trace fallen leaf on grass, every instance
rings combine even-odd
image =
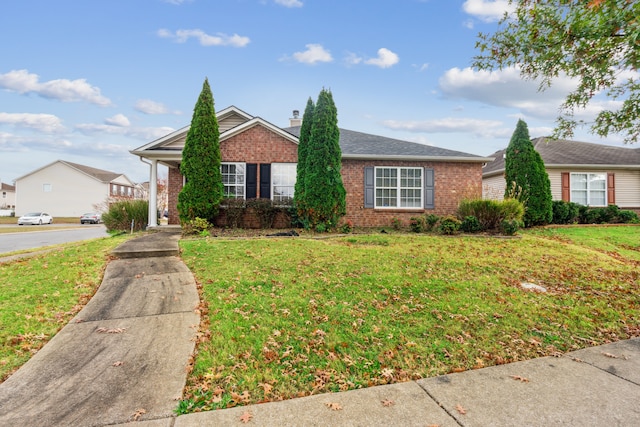
[[[529,382],[529,379],[518,375],[511,375],[510,377],[516,380],[523,382]]]
[[[326,406],[331,410],[336,411],[344,409],[342,407],[339,403],[335,402],[331,402],[329,403],[325,403]]]
[[[466,409],[459,404],[457,404],[455,408],[460,414],[465,415],[466,413]]]
[[[134,421],[138,421],[146,412],[146,410],[142,408],[141,408],[137,410],[136,411],[132,417]]]
[[[381,401],[383,407],[389,407],[394,405],[396,403],[392,400],[389,399],[385,399]]]
[[[617,356],[613,354],[605,352],[602,352],[603,355],[610,358],[626,360],[629,358],[626,356]]]
[[[124,333],[126,330],[126,328],[108,328],[102,327],[95,330],[97,331],[95,332],[100,333],[115,334]]]
[[[124,362],[122,361],[117,361],[113,363],[112,366],[117,367],[124,365]]]
[[[249,422],[253,417],[253,416],[251,413],[247,411],[240,417],[240,421],[245,424]]]

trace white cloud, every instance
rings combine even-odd
[[[495,106],[520,109],[524,114],[547,119],[556,117],[560,106],[568,93],[575,89],[577,82],[567,77],[560,77],[554,80],[553,85],[544,91],[539,91],[539,85],[536,81],[522,79],[518,68],[512,67],[504,70],[493,71],[453,68],[447,71],[439,80],[439,87],[446,98],[473,100]]]
[[[75,126],[76,130],[86,135],[104,134],[111,135],[118,135],[125,136],[147,141],[159,138],[168,134],[174,131],[174,129],[169,127],[135,127],[109,124],[107,119],[104,124],[79,124]]]
[[[128,118],[122,114],[117,114],[113,116],[113,117],[105,119],[105,124],[113,126],[123,127],[127,127],[130,126],[130,122]]]
[[[366,64],[371,65],[377,66],[381,68],[388,68],[398,63],[399,59],[398,55],[388,49],[384,48],[380,48],[378,51],[378,57],[370,59],[365,61]]]
[[[61,132],[65,129],[60,119],[56,116],[49,114],[16,113],[0,113],[0,124],[6,124],[21,128],[27,128],[36,130],[45,133],[52,133]]]
[[[413,64],[412,66],[418,70],[418,72],[422,72],[427,70],[429,68],[429,64],[428,63],[425,63],[421,64]]]
[[[164,104],[156,102],[151,100],[145,99],[140,99],[135,103],[134,107],[136,110],[145,114],[153,115],[168,114],[169,112],[168,108]]]
[[[293,7],[302,7],[303,5],[302,1],[296,0],[275,0],[275,3],[283,6],[292,8]]]
[[[393,130],[399,130],[420,133],[470,133],[483,138],[490,138],[510,136],[509,129],[505,128],[503,122],[495,120],[486,120],[467,118],[443,118],[439,119],[418,121],[408,121],[386,120],[381,123],[386,127]]]
[[[350,52],[348,52],[344,60],[347,65],[350,66],[356,65],[360,64],[363,60],[363,58],[354,53]]]
[[[107,98],[101,95],[100,89],[87,83],[85,79],[78,79],[74,80],[62,79],[52,80],[40,83],[38,74],[29,73],[25,68],[21,70],[13,70],[4,74],[0,74],[0,87],[22,94],[34,93],[45,98],[55,99],[64,102],[72,102],[83,101],[102,106],[107,106],[111,105],[111,101]]]
[[[332,62],[333,59],[329,51],[325,50],[323,46],[319,44],[308,44],[304,46],[306,46],[307,50],[300,52],[295,52],[292,57],[297,61],[302,63],[311,64],[315,64],[319,62]]]
[[[250,43],[250,39],[247,37],[236,35],[238,34],[228,35],[223,33],[219,33],[216,35],[210,35],[199,29],[178,30],[174,33],[166,29],[161,29],[157,31],[157,35],[162,38],[169,38],[178,43],[185,43],[190,38],[196,38],[202,46],[222,46],[243,47]]]
[[[186,2],[189,2],[193,0],[162,0],[166,3],[177,5],[180,5]]]
[[[511,13],[515,10],[515,6],[511,4],[508,0],[466,0],[463,6],[463,10],[467,13],[485,22],[492,22],[500,20],[504,16],[505,12]]]

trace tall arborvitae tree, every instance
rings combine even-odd
[[[297,173],[294,195],[294,204],[299,218],[304,225],[308,224],[308,220],[305,208],[306,204],[304,184],[304,180],[307,164],[309,141],[311,137],[311,131],[313,123],[313,114],[315,106],[310,96],[303,115],[303,119],[299,135]]]
[[[540,154],[536,151],[531,141],[527,125],[523,120],[519,120],[506,152],[505,167],[505,174],[506,184],[505,197],[516,196],[526,207],[524,219],[526,227],[547,224],[552,221],[552,198],[549,178]]]
[[[178,209],[180,218],[183,223],[196,218],[203,218],[212,223],[217,215],[224,191],[221,173],[221,158],[219,138],[219,131],[212,92],[206,78],[196,104],[182,154],[182,161],[180,167],[180,171],[187,181],[178,196]]]
[[[336,226],[340,217],[346,214],[346,194],[340,173],[342,156],[339,144],[339,129],[337,125],[337,110],[330,91],[323,89],[320,93],[313,112],[313,121],[309,143],[306,155],[307,159],[304,168],[304,175],[303,179],[306,214],[311,227],[328,229]]]

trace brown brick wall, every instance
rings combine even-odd
[[[351,220],[355,226],[390,226],[392,218],[398,218],[404,225],[408,226],[411,217],[426,214],[433,213],[440,216],[455,213],[459,202],[464,198],[470,197],[479,198],[483,195],[481,185],[482,173],[481,164],[475,163],[385,161],[343,160],[342,167],[342,176],[347,195],[347,214],[343,221]],[[435,191],[435,209],[410,210],[406,209],[364,209],[364,168],[374,166],[394,166],[427,167],[434,169]]]
[[[390,226],[392,218],[399,218],[404,225],[408,225],[411,217],[423,214],[433,213],[440,216],[455,213],[459,202],[466,197],[482,198],[482,172],[481,163],[426,162],[393,161],[343,160],[341,173],[347,194],[347,214],[344,219],[352,221],[355,226]],[[364,209],[364,168],[370,166],[399,166],[428,167],[434,169],[435,189],[435,210],[408,210]],[[222,162],[270,163],[287,162],[297,162],[297,145],[264,127],[258,125],[221,143]],[[169,224],[179,224],[177,209],[177,196],[182,186],[182,176],[177,168],[170,168],[169,173]]]

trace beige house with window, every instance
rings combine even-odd
[[[108,199],[121,198],[133,198],[135,193],[135,184],[123,174],[99,169],[62,160],[57,160],[16,179],[16,217],[31,212],[46,211],[54,217],[69,217],[80,216],[85,213],[98,210],[96,206],[105,206]]]
[[[614,204],[621,208],[640,212],[640,148],[617,147],[592,143],[563,140],[553,140],[543,137],[532,140],[534,147],[542,157],[550,180],[553,200],[563,200],[594,207],[603,207]],[[491,155],[495,160],[487,164],[483,169],[483,197],[490,199],[503,199],[506,183],[504,177],[506,148]]]
[[[0,216],[8,216],[12,213],[15,208],[15,186],[7,184],[0,182]]]

